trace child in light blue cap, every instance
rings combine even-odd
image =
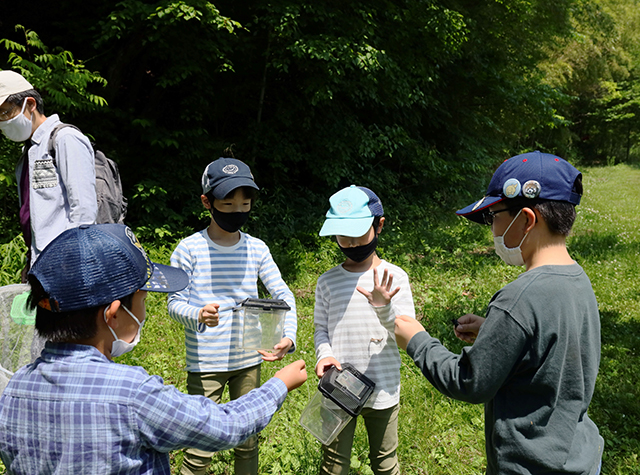
[[[361,412],[369,437],[371,467],[375,474],[400,474],[396,452],[398,444],[397,428],[399,407],[400,377],[400,358],[394,335],[395,314],[405,314],[415,318],[414,304],[407,274],[400,268],[379,258],[375,252],[385,220],[382,205],[377,195],[368,188],[353,185],[334,194],[330,199],[330,208],[320,232],[320,236],[335,236],[338,245],[346,257],[345,262],[327,271],[318,279],[314,315],[315,333],[314,337],[317,361],[316,373],[319,378],[333,365],[341,370],[341,363],[349,363],[375,383],[375,390]],[[357,418],[353,418],[330,445],[323,447],[323,461],[320,473],[337,475],[349,473],[351,451]]]

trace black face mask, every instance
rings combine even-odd
[[[354,247],[343,247],[338,244],[339,247],[346,257],[356,262],[361,262],[368,258],[376,249],[378,241],[378,238],[376,234],[371,242],[365,245]]]
[[[211,209],[213,218],[217,225],[226,232],[232,233],[237,231],[245,224],[248,219],[250,212],[236,212],[228,213],[222,212],[213,207]]]

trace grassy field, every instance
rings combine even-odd
[[[640,443],[637,436],[640,432],[640,389],[636,376],[640,352],[640,283],[637,270],[640,266],[640,170],[623,165],[584,170],[585,195],[578,209],[578,219],[569,242],[570,252],[590,276],[600,307],[602,323],[602,362],[590,413],[606,441],[602,474],[640,474]],[[409,231],[393,226],[393,217],[388,211],[388,222],[381,240],[381,255],[407,270],[411,279],[417,315],[427,329],[453,351],[459,351],[463,345],[453,335],[449,320],[469,312],[483,314],[493,293],[518,275],[523,270],[504,265],[494,254],[489,229],[457,218],[425,217],[424,223],[418,223]],[[297,423],[302,410],[314,392],[317,380],[314,375],[313,310],[315,281],[320,274],[340,261],[339,251],[332,241],[318,239],[312,250],[294,241],[285,249],[274,245],[272,250],[297,298],[299,322],[298,351],[283,362],[263,364],[263,380],[269,378],[275,371],[294,358],[305,358],[310,374],[308,383],[290,395],[271,423],[260,435],[260,474],[316,474],[320,460],[320,444]],[[485,467],[483,420],[483,408],[445,398],[432,388],[403,351],[399,457],[403,475],[481,474]],[[148,300],[148,319],[143,331],[142,341],[133,352],[120,358],[120,362],[144,366],[148,371],[185,390],[183,329],[168,317],[164,297],[150,293]],[[367,441],[363,425],[359,423],[352,455],[351,474],[369,474]],[[224,452],[215,456],[210,473],[232,474],[232,453]],[[167,263],[172,246],[149,251],[152,259]],[[172,465],[178,470],[181,453],[172,453]]]

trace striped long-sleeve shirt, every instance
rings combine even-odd
[[[93,346],[47,343],[39,359],[15,373],[0,399],[0,456],[9,474],[90,474],[149,475],[170,474],[169,451],[190,447],[211,451],[218,451],[236,446],[265,427],[287,397],[287,387],[280,379],[273,378],[244,396],[226,404],[216,404],[206,397],[187,395],[168,385],[159,376],[150,376],[142,367],[132,367],[111,362]]]
[[[295,298],[283,279],[266,243],[243,232],[238,243],[229,247],[221,246],[213,242],[205,229],[181,241],[171,256],[171,264],[186,271],[190,278],[190,283],[184,290],[169,295],[168,300],[169,315],[185,327],[187,372],[221,372],[238,370],[256,365],[262,361],[260,355],[254,350],[241,349],[242,323],[239,312],[231,309],[247,298],[258,298],[258,277],[262,282],[273,299],[284,299],[292,309],[285,314],[284,337],[290,338],[294,344],[290,352],[295,348],[297,325]],[[201,308],[210,303],[219,303],[219,326],[210,327],[198,322],[198,315]]]
[[[368,299],[355,289],[359,286],[369,291],[373,290],[373,269],[359,273],[347,271],[340,264],[321,275],[317,282],[314,315],[315,332],[314,336],[317,361],[327,357],[333,357],[341,363],[350,363],[376,383],[375,391],[365,406],[377,409],[385,409],[399,403],[400,379],[400,357],[394,334],[395,316],[399,314],[407,315],[415,318],[414,304],[407,274],[400,268],[383,260],[377,269],[379,279],[386,268],[393,276],[393,288],[400,287],[400,291],[392,299],[389,305],[382,307],[374,307],[368,303]]]

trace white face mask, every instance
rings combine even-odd
[[[15,142],[25,142],[32,134],[32,120],[28,118],[24,115],[27,99],[24,100],[20,114],[13,118],[6,121],[0,121],[0,129],[7,138]]]
[[[131,313],[123,304],[122,307],[134,320],[138,325],[138,329],[137,333],[132,342],[127,342],[118,338],[116,334],[113,329],[109,325],[108,327],[112,334],[115,340],[112,344],[111,355],[113,357],[117,357],[122,355],[132,350],[140,341],[142,325],[132,312]],[[105,307],[104,314],[105,323],[106,321],[106,311],[108,307]]]
[[[522,258],[521,246],[528,234],[528,232],[526,233],[518,246],[513,248],[508,248],[504,243],[504,237],[512,225],[521,213],[521,209],[506,229],[502,236],[493,237],[496,254],[508,265],[521,266],[525,264],[523,257]]]

